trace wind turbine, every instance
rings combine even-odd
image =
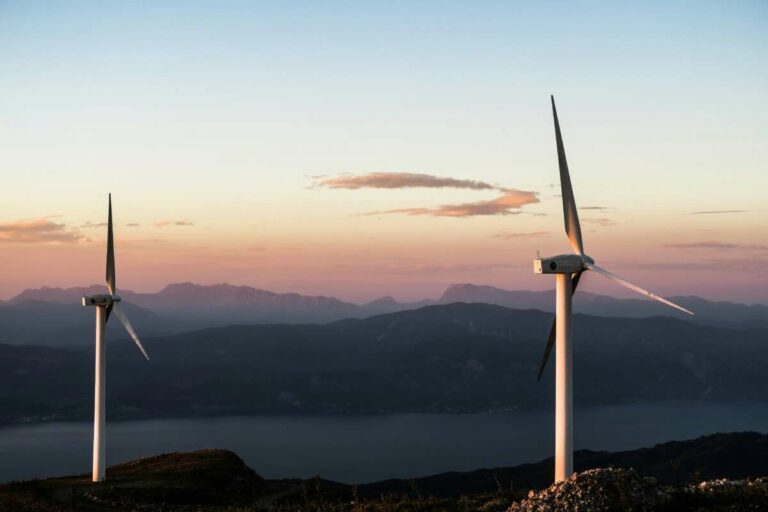
[[[106,324],[112,312],[116,315],[147,360],[149,360],[147,353],[129,321],[119,306],[120,298],[116,293],[116,283],[111,198],[110,193],[109,202],[106,271],[106,280],[109,293],[82,297],[82,306],[96,306],[95,366],[94,423],[92,477],[92,481],[96,482],[103,481],[105,477],[106,452],[105,447],[105,401],[106,385],[105,332]]]
[[[574,253],[546,258],[537,257],[534,261],[534,274],[556,274],[556,316],[551,327],[537,378],[540,380],[552,348],[556,345],[556,404],[555,427],[555,482],[565,480],[573,473],[573,413],[572,390],[572,297],[584,271],[590,270],[640,294],[692,315],[694,313],[668,300],[627,281],[596,265],[594,260],[584,253],[581,231],[553,95],[551,99],[555,130],[564,215],[565,230]]]

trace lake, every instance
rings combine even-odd
[[[321,476],[343,482],[367,482],[396,477],[415,477],[453,470],[464,471],[487,467],[511,466],[543,459],[553,454],[553,410],[531,410],[473,414],[401,414],[366,416],[261,416],[151,420],[107,423],[107,457],[109,465],[139,457],[174,451],[204,448],[225,448],[235,451],[258,473],[268,478]],[[721,403],[678,402],[583,408],[575,410],[575,447],[613,451],[643,447],[670,440],[682,440],[720,431],[768,431],[768,403]],[[0,481],[90,472],[91,459],[91,423],[57,422],[0,428]]]

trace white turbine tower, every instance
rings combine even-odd
[[[534,260],[534,272],[540,274],[556,274],[556,316],[551,328],[540,367],[538,378],[540,379],[551,351],[556,341],[556,407],[555,430],[555,481],[566,480],[573,472],[573,413],[572,390],[572,298],[583,272],[591,270],[651,299],[655,300],[692,315],[692,312],[664,298],[631,283],[596,265],[593,259],[584,253],[580,226],[554,100],[552,96],[552,103],[564,214],[565,230],[574,254],[560,255],[548,258],[538,258]]]
[[[111,198],[111,193],[109,199],[106,274],[106,280],[109,293],[82,297],[83,306],[96,306],[95,368],[94,423],[92,479],[95,482],[103,481],[105,477],[106,458],[105,441],[105,395],[106,391],[105,382],[106,375],[105,340],[105,327],[111,313],[115,314],[121,322],[144,356],[148,360],[148,356],[133,328],[125,315],[119,307],[120,298],[116,293],[116,283]]]

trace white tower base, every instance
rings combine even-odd
[[[556,381],[555,454],[555,483],[567,479],[573,474],[573,416],[572,387],[572,281],[571,274],[559,272],[556,276]]]
[[[105,448],[105,397],[106,393],[105,380],[106,367],[104,338],[106,319],[106,307],[99,305],[96,309],[95,368],[94,422],[93,443],[92,482],[99,482],[105,480],[106,453]]]

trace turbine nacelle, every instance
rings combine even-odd
[[[116,302],[118,302],[122,299],[117,295],[101,294],[89,296],[82,296],[82,306],[109,306]]]
[[[560,255],[544,258],[535,258],[533,264],[534,273],[539,274],[573,274],[587,270],[587,263],[594,263],[593,259],[585,255],[568,254],[564,255]]]

